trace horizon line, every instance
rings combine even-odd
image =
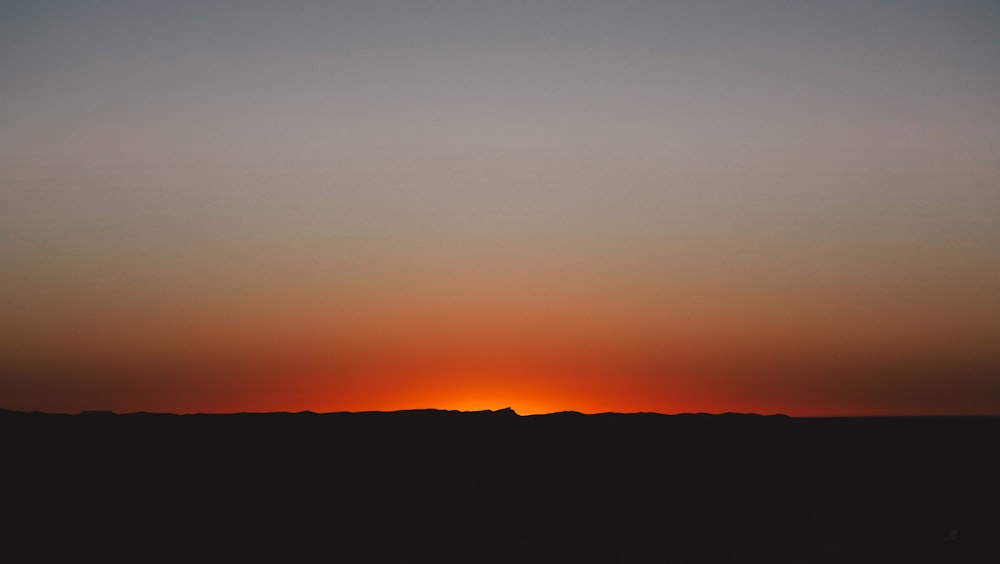
[[[489,414],[522,417],[533,417],[559,415],[599,416],[604,415],[651,415],[668,417],[685,416],[748,416],[805,419],[912,418],[967,418],[1000,417],[1000,414],[879,414],[857,415],[790,415],[782,412],[768,413],[728,411],[721,412],[691,411],[670,413],[651,411],[619,411],[583,412],[575,410],[564,410],[541,413],[519,413],[510,406],[498,409],[464,410],[427,407],[389,410],[327,411],[302,410],[296,411],[275,410],[271,411],[238,411],[224,412],[200,411],[182,412],[160,411],[120,411],[100,409],[85,409],[74,412],[62,411],[24,410],[0,408],[0,413],[14,413],[44,415],[84,416],[107,415],[171,415],[175,416],[196,415],[209,415],[213,416],[230,415],[375,415],[408,414],[432,412],[447,414]]]

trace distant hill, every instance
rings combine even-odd
[[[18,562],[87,561],[286,562],[488,562],[503,555],[524,562],[768,561],[869,562],[1000,562],[1000,517],[1000,462],[990,446],[1000,444],[1000,417],[808,418],[752,414],[560,413],[521,416],[509,409],[468,412],[425,409],[390,412],[189,414],[88,412],[76,414],[0,411],[0,471],[6,485],[4,554],[27,554]]]

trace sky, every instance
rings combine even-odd
[[[427,408],[473,410],[512,407],[520,413],[634,411],[784,413],[797,416],[1000,414],[1000,4],[992,0],[742,1],[625,0],[305,1],[0,1],[0,408],[60,412],[101,409],[123,412],[346,411]]]

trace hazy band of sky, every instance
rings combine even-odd
[[[1000,4],[990,1],[536,1],[386,2],[0,2],[0,393],[11,408],[81,409],[97,402],[123,409],[211,409],[242,388],[256,406],[295,388],[297,405],[319,409],[364,388],[348,408],[417,400],[378,397],[379,386],[433,393],[413,376],[386,377],[385,356],[398,372],[452,371],[440,387],[473,380],[479,402],[518,369],[535,380],[522,389],[599,407],[659,410],[696,403],[774,410],[1000,412]]]

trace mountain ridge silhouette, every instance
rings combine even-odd
[[[109,562],[158,561],[246,562],[261,558],[321,564],[355,556],[377,562],[490,561],[483,554],[511,554],[526,562],[749,561],[890,562],[1000,562],[1000,548],[989,539],[1000,538],[1000,464],[989,446],[1000,443],[1000,417],[888,417],[812,418],[736,413],[624,413],[519,415],[511,409],[473,411],[419,409],[392,412],[124,413],[96,409],[72,415],[0,410],[0,452],[9,526],[5,532],[5,553],[31,555],[18,561],[92,560]],[[816,543],[760,539],[746,532],[763,530],[760,523],[774,523]]]

